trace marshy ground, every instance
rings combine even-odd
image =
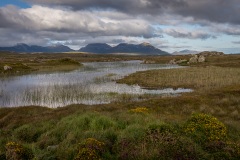
[[[206,62],[202,63],[192,64],[187,68],[164,70],[155,70],[139,72],[130,75],[118,81],[119,83],[138,84],[145,88],[165,88],[170,87],[177,88],[181,87],[194,89],[194,92],[186,93],[176,97],[151,97],[145,100],[136,102],[128,101],[128,97],[122,102],[117,102],[108,104],[94,105],[87,105],[77,104],[55,109],[35,106],[12,108],[0,108],[0,159],[5,157],[9,158],[36,159],[96,159],[240,159],[240,59],[240,55],[225,55],[223,56],[213,56],[207,57]],[[73,54],[27,54],[21,55],[5,53],[0,53],[0,66],[15,64],[22,64],[31,68],[30,72],[38,72],[48,63],[49,66],[54,65],[54,71],[58,70],[58,66],[64,66],[64,64],[59,65],[59,61],[67,60],[73,62],[113,61],[128,60],[137,60],[154,61],[154,63],[167,63],[174,58],[185,59],[190,56],[159,56],[155,57],[151,56],[120,56]],[[44,68],[44,72],[52,69]],[[1,73],[2,77],[7,73]],[[23,75],[29,72],[22,72]]]

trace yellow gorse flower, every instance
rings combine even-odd
[[[130,109],[129,111],[133,113],[147,113],[150,111],[145,107],[138,107],[134,109]]]
[[[186,133],[194,135],[195,133],[199,132],[203,133],[206,138],[206,140],[210,141],[214,141],[223,140],[226,138],[227,134],[227,129],[225,125],[216,118],[206,114],[202,114],[202,113],[200,114],[194,114],[187,123],[187,124],[185,127],[185,131]]]

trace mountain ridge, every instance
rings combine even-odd
[[[171,54],[174,55],[182,55],[193,54],[197,54],[201,52],[199,51],[192,50],[184,49],[186,50],[176,51]]]
[[[22,43],[20,43],[14,46],[10,47],[0,47],[0,51],[22,52],[25,53],[41,53],[41,52],[45,53],[66,52],[72,52],[76,51],[92,53],[99,54],[113,54],[130,53],[134,53],[142,55],[170,55],[169,53],[161,50],[153,46],[149,43],[143,42],[145,43],[137,44],[121,43],[113,47],[105,43],[91,43],[83,47],[78,50],[74,50],[64,45],[57,45],[42,47],[44,46],[33,45],[29,45]]]
[[[79,51],[83,52],[87,52],[99,54],[103,54],[120,53],[136,53],[143,54],[160,55],[169,55],[169,53],[161,50],[155,47],[150,44],[145,42],[146,43],[137,44],[121,43],[113,47],[105,43],[93,43],[79,49]]]
[[[5,51],[22,52],[30,53],[33,52],[47,52],[51,53],[58,52],[68,52],[75,51],[70,48],[66,46],[62,45],[46,46],[46,47],[35,45],[29,45],[22,43],[20,43],[16,45],[11,47],[0,47],[0,51]]]

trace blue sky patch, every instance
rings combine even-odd
[[[17,6],[21,8],[27,8],[31,6],[25,2],[21,0],[0,0],[0,7],[2,7],[8,5],[13,5]]]

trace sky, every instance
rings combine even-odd
[[[179,51],[187,49],[190,50],[203,51],[207,50],[212,51],[221,51],[225,53],[240,53],[240,0],[0,0],[0,46],[12,46],[18,43],[25,43],[31,45],[39,45],[43,46],[61,44],[66,45],[73,49],[78,49],[90,43],[107,43],[114,46],[120,43],[130,43],[137,44],[147,42],[162,50],[169,52]]]

